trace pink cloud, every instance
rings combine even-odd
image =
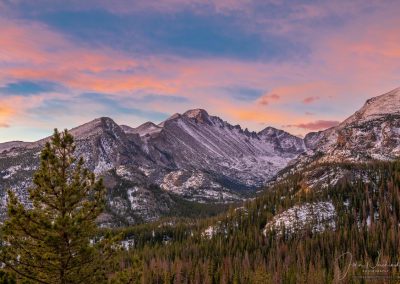
[[[261,97],[258,101],[259,104],[264,105],[268,105],[272,102],[277,101],[281,98],[280,97],[278,94],[272,93],[274,94],[268,94]]]
[[[316,120],[318,121],[303,123],[288,125],[285,127],[295,127],[307,130],[315,131],[316,130],[321,130],[329,128],[337,125],[341,122],[338,121],[324,120]]]
[[[122,71],[136,66],[135,61],[127,58],[116,52],[109,49],[95,50],[82,47],[67,40],[44,25],[30,22],[0,19],[0,24],[2,28],[2,32],[0,36],[1,53],[0,54],[0,62],[20,66],[26,66],[29,64],[34,64],[41,67],[62,67],[61,69],[68,70],[72,69],[76,71],[96,72],[107,71]]]
[[[150,78],[143,75],[130,78],[129,71],[138,67],[138,63],[128,56],[106,48],[92,49],[80,46],[67,40],[63,37],[40,24],[2,19],[0,23],[2,30],[0,34],[0,62],[1,66],[0,75],[3,81],[13,81],[21,79],[44,80],[57,82],[73,88],[79,88],[84,90],[107,91],[115,91],[139,88],[150,88],[154,85]]]
[[[303,103],[306,104],[310,104],[320,99],[320,97],[318,96],[309,96],[311,97],[307,97],[302,100]]]
[[[324,96],[335,95],[337,90],[329,81],[316,81],[312,80],[312,81],[290,84],[283,84],[276,87],[272,90],[270,94],[267,94],[260,98],[258,102],[261,104],[266,105],[272,101],[280,100],[283,102],[290,102],[297,101],[299,97],[305,97],[301,102],[305,104],[309,104],[321,98],[320,95],[309,95],[312,94],[319,94],[324,89]],[[286,72],[290,72],[287,70],[291,67],[283,65],[281,68],[287,68]]]

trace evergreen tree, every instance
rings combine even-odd
[[[7,272],[2,270],[0,270],[0,284],[16,284],[16,281],[14,276]]]
[[[111,243],[109,239],[99,235],[95,221],[104,208],[105,198],[105,188],[101,180],[96,180],[95,175],[85,168],[83,159],[74,159],[75,144],[72,135],[66,130],[60,134],[56,129],[51,141],[47,143],[42,151],[40,167],[34,175],[33,187],[29,189],[31,205],[25,206],[19,202],[18,198],[13,192],[9,190],[8,203],[8,219],[3,226],[1,254],[2,261],[8,269],[13,271],[21,278],[40,283],[101,283],[105,281],[105,275],[104,266],[111,252]]]

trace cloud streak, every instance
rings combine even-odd
[[[320,97],[318,96],[309,96],[311,97],[307,97],[302,100],[303,103],[306,104],[310,104],[320,99]]]
[[[324,130],[335,126],[339,124],[341,122],[337,121],[318,120],[316,121],[304,123],[295,124],[291,125],[287,125],[286,127],[294,127],[304,129],[309,131]]]

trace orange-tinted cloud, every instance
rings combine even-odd
[[[1,107],[0,105],[0,128],[6,128],[10,127],[9,121],[14,113],[14,110],[10,107],[4,104],[3,103]],[[1,104],[1,100],[0,102]]]

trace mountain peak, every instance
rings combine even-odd
[[[389,112],[399,112],[400,104],[400,87],[389,92],[384,94],[367,100],[363,108],[369,108],[370,111],[372,106],[373,107],[382,108],[380,109],[372,109],[374,110],[385,111],[386,113]]]
[[[344,121],[341,125],[346,125],[353,122],[358,121],[367,121],[371,120],[388,115],[394,114],[400,115],[400,87],[382,95],[368,99],[365,103],[363,107],[354,114]]]
[[[189,110],[184,113],[183,116],[194,119],[198,122],[205,123],[205,122],[209,122],[209,114],[203,109],[191,109],[193,110]]]
[[[159,133],[162,129],[162,127],[157,125],[152,122],[148,121],[150,122],[146,122],[139,126],[135,128],[125,128],[124,131],[129,133],[138,134],[139,136],[143,136],[150,135],[155,133]]]
[[[284,133],[285,131],[269,126],[265,128],[259,132],[257,133],[263,135],[268,135]]]
[[[182,114],[176,113],[174,114],[168,118],[157,125],[157,126],[163,128],[166,123],[167,122],[178,118],[182,116],[180,115]]]
[[[88,122],[82,125],[77,127],[78,128],[82,126],[86,126],[88,127],[93,126],[91,127],[103,126],[112,124],[116,124],[112,118],[108,117],[98,117],[100,118],[96,118],[91,121]]]
[[[200,109],[193,109],[186,111],[183,115],[190,117],[196,117],[200,115],[204,115],[209,116],[206,110],[202,109],[198,108]]]
[[[109,130],[113,131],[120,128],[114,121],[114,120],[108,117],[101,117],[93,120],[89,122],[75,128],[71,129],[70,133],[77,137],[87,137],[101,132],[105,130]]]

